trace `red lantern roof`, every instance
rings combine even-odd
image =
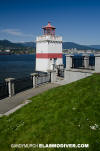
[[[50,24],[50,22],[48,22],[48,25],[41,28],[44,29],[57,29],[55,27]]]
[[[55,30],[56,28],[49,23],[51,22],[48,22],[48,25],[41,28],[44,30],[44,35],[55,35]]]

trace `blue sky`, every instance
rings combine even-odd
[[[10,40],[14,42],[31,41],[35,41],[36,36],[42,34],[41,29],[42,26],[47,24],[49,20],[56,28],[56,35],[60,35],[63,36],[63,41],[70,42],[75,42],[81,44],[100,44],[100,1],[94,0],[0,0],[0,39],[6,39]]]

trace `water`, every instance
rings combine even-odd
[[[35,69],[35,57],[34,53],[33,55],[28,55],[24,54],[26,55],[0,55],[0,82],[3,82],[5,78],[11,77],[14,78],[21,78],[26,77],[30,75],[30,73],[33,73]]]
[[[26,77],[28,76],[35,71],[35,63],[36,57],[35,59],[35,54],[29,55],[30,54],[26,55],[27,54],[23,55],[0,55],[0,83],[4,81],[4,79],[9,77],[12,78],[18,78],[16,79]],[[66,65],[66,58],[64,54],[63,56],[63,62],[65,68]],[[93,59],[91,58],[90,57],[90,61],[93,65],[94,63],[94,57]],[[76,58],[76,55],[75,56]]]
[[[12,78],[10,77],[15,78],[21,78],[29,76],[29,75],[35,71],[35,60],[36,62],[35,54],[28,55],[24,54],[26,55],[0,55],[0,83],[4,81],[4,79],[9,77]],[[63,61],[65,65],[65,57],[63,57]]]

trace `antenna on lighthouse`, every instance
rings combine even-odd
[[[48,24],[51,24],[50,20],[49,22],[48,20]]]

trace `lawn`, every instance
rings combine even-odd
[[[32,149],[11,149],[10,145],[13,144],[69,144],[89,144],[89,148],[86,150],[93,151],[100,151],[100,74],[94,74],[93,76],[74,82],[70,84],[51,89],[30,99],[33,101],[19,110],[12,114],[7,117],[5,116],[0,119],[0,151],[7,151],[14,150],[19,151],[27,150],[31,151],[32,150],[36,151],[40,150],[49,151],[53,151],[58,150],[62,151],[67,150],[65,149],[36,149],[38,148]],[[66,149],[68,150],[81,150],[85,150],[85,149]]]

